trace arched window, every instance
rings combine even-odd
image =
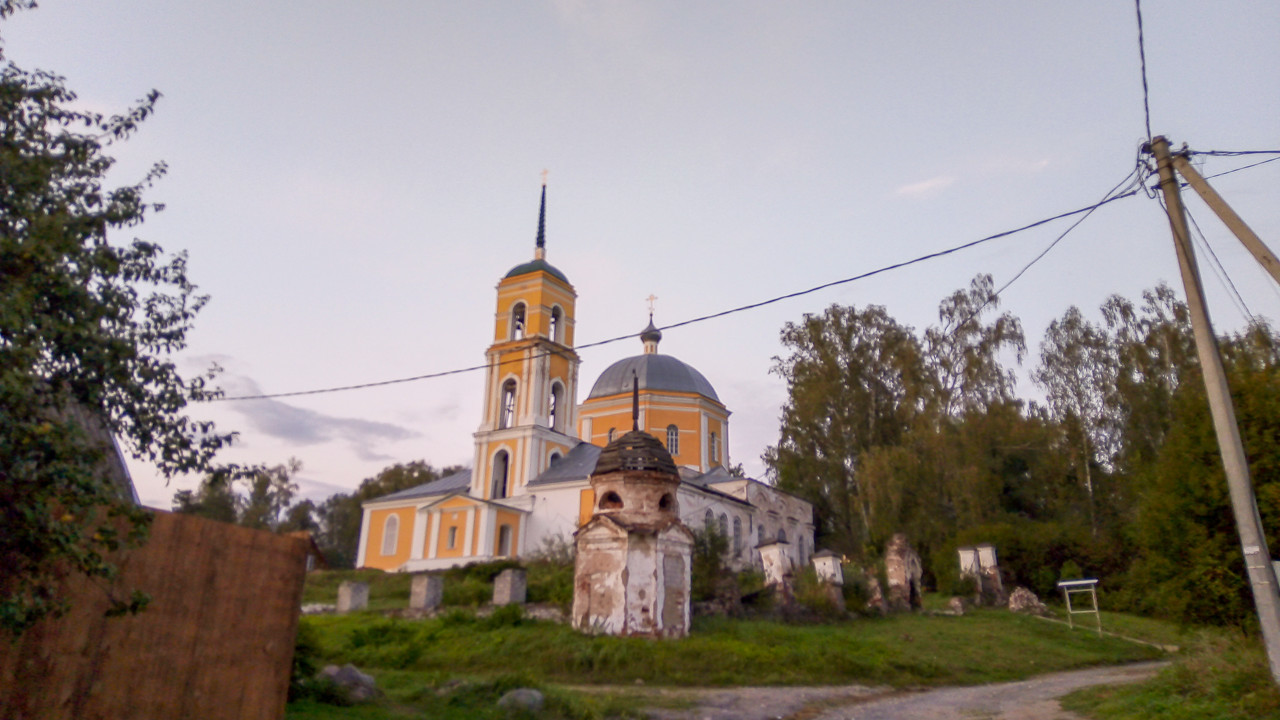
[[[719,517],[719,527],[720,535],[727,540],[730,537],[729,532],[728,519],[727,514],[721,513]]]
[[[385,556],[395,555],[397,547],[399,522],[398,516],[394,515],[390,515],[385,522],[382,540],[381,554]]]
[[[509,339],[516,340],[524,338],[526,325],[526,308],[523,302],[515,304],[512,308],[511,313],[510,335]]]
[[[558,452],[552,452],[549,457],[548,467],[555,465],[561,458],[561,454]]]
[[[777,535],[777,540],[780,542],[787,542],[787,536],[784,528],[779,528]]]
[[[716,433],[712,431],[709,435],[709,452],[712,462],[719,462],[719,451]]]
[[[615,492],[609,491],[602,496],[599,502],[599,509],[623,509],[623,502],[619,495]]]
[[[513,379],[505,382],[502,387],[501,400],[501,404],[499,410],[499,428],[506,428],[514,426],[515,422],[516,392],[517,386],[516,381]]]
[[[616,428],[609,428],[607,435],[607,441],[611,443],[614,441],[616,434]]]
[[[504,450],[498,452],[494,457],[493,464],[490,499],[501,499],[507,497],[508,489],[509,459],[508,453]]]
[[[711,509],[707,509],[704,518],[704,529],[707,533],[714,529],[715,518],[714,513]]]
[[[549,337],[552,341],[561,342],[560,336],[562,321],[562,310],[557,306],[552,309],[550,317],[549,330]]]
[[[733,555],[736,559],[741,556],[743,536],[742,531],[742,525],[741,518],[735,517],[733,521],[733,534],[732,538],[733,546]]]
[[[667,450],[673,457],[679,454],[679,430],[677,426],[673,424],[667,427]]]
[[[503,557],[507,557],[512,555],[512,545],[513,533],[512,526],[508,524],[504,524],[499,527],[498,548],[497,555]]]
[[[765,542],[765,531],[762,525],[757,527],[758,530],[757,535],[757,544],[762,546]]]
[[[549,399],[549,427],[554,430],[560,431],[561,420],[564,390],[562,385],[558,382],[553,382]]]

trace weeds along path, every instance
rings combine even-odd
[[[646,712],[656,720],[915,720],[919,718],[934,720],[1077,720],[1079,716],[1061,709],[1056,699],[1079,688],[1096,685],[1129,683],[1144,680],[1169,663],[1160,661],[1049,674],[1023,681],[976,686],[939,688],[915,691],[865,686],[797,687],[749,687],[726,689],[666,689],[653,692],[655,704],[670,705],[684,702],[693,706],[679,709],[653,709]]]

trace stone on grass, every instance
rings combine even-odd
[[[412,576],[409,609],[428,611],[436,609],[441,603],[443,595],[443,577],[437,574],[420,574]]]
[[[545,700],[543,693],[535,689],[527,688],[517,688],[507,692],[497,702],[498,707],[511,711],[535,713],[542,711]]]
[[[331,665],[325,667],[317,676],[320,679],[329,681],[337,688],[347,701],[353,704],[367,703],[375,699],[380,693],[376,685],[374,678],[360,671],[354,665],[348,664],[343,666]]]
[[[339,584],[336,608],[336,612],[342,614],[366,609],[368,605],[369,593],[369,586],[366,582],[344,581]]]
[[[526,573],[524,569],[518,568],[508,568],[500,572],[495,579],[494,583],[493,602],[495,606],[514,604],[522,605],[526,602],[527,586]]]
[[[1047,606],[1029,589],[1019,586],[1011,593],[1008,603],[1009,611],[1039,615],[1045,615],[1048,611]]]
[[[947,608],[948,612],[957,615],[964,615],[966,611],[966,602],[964,598],[956,596],[954,596],[948,601]]]

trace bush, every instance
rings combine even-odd
[[[691,574],[691,599],[696,602],[703,602],[716,599],[727,578],[732,580],[732,574],[728,569],[725,562],[729,545],[728,540],[718,529],[715,524],[709,524],[702,528],[693,530],[694,540]]]

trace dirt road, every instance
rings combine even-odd
[[[674,699],[693,702],[694,708],[675,710],[653,710],[650,715],[657,720],[915,720],[921,718],[932,720],[1078,720],[1079,716],[1062,710],[1056,699],[1076,689],[1094,685],[1133,682],[1145,679],[1167,663],[1153,662],[1051,674],[1019,682],[978,686],[941,688],[918,691],[896,691],[889,688],[860,686],[814,687],[757,687],[716,690],[664,690],[655,692],[669,702]]]

